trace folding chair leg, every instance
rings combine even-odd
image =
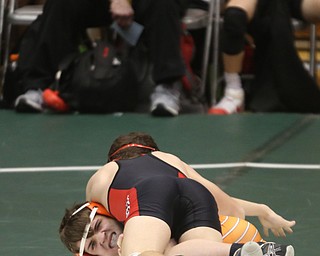
[[[316,77],[317,62],[316,58],[317,42],[316,37],[317,39],[316,30],[316,26],[315,24],[311,24],[310,29],[310,51],[309,62],[310,72],[311,76]]]
[[[203,57],[202,70],[201,79],[202,77],[201,86],[201,93],[203,94],[205,91],[207,76],[208,65],[209,55],[212,38],[212,34],[213,18],[214,8],[215,0],[210,0],[209,8],[208,19],[206,29],[205,41]]]
[[[0,0],[0,31],[1,43],[3,40],[3,45],[0,45],[0,53],[1,59],[0,61],[3,66],[3,74],[0,82],[4,83],[6,71],[9,63],[10,47],[10,43],[11,27],[14,25],[30,25],[37,17],[37,16],[41,14],[43,9],[43,5],[25,5],[19,8],[18,8],[18,0]]]
[[[203,57],[202,70],[202,75],[201,73],[202,81],[201,88],[203,94],[206,86],[209,56],[210,52],[211,42],[213,43],[213,64],[212,77],[210,85],[210,93],[212,98],[213,104],[216,99],[216,90],[218,81],[218,77],[219,43],[220,20],[220,16],[221,0],[210,0],[209,8],[208,21],[206,31],[204,51]],[[213,31],[213,36],[212,34]]]
[[[3,69],[2,84],[3,86],[5,79],[5,77],[9,63],[9,54],[10,48],[9,50],[10,44],[9,40],[10,42],[11,31],[12,25],[8,23],[6,31],[4,31],[5,35],[5,37],[3,49]]]
[[[213,76],[212,81],[211,92],[212,104],[216,104],[216,94],[218,83],[218,79],[219,59],[219,45],[220,25],[220,16],[221,1],[219,0],[215,0],[215,10],[216,8],[215,16],[214,33],[213,52]]]
[[[4,20],[5,4],[5,0],[0,0],[1,1],[0,4],[0,54],[1,58],[0,60],[0,64],[1,66],[4,60],[4,57],[2,51],[2,43],[4,27]],[[0,89],[2,88],[4,79],[4,76],[3,71],[0,75],[1,75],[1,80]],[[0,91],[0,97],[1,95],[1,90]]]
[[[0,37],[2,41],[3,28],[4,26],[4,21],[5,5],[5,0],[1,0],[0,3],[0,18],[1,16],[0,21]],[[0,53],[1,51],[1,43],[0,45]]]

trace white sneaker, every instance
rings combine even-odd
[[[263,254],[259,244],[255,242],[248,242],[244,244],[243,247],[242,247],[235,252],[233,256],[263,256]]]
[[[43,104],[42,91],[40,90],[29,90],[24,94],[20,95],[15,101],[15,104],[14,104],[16,111],[21,112],[42,112],[43,108]]]
[[[170,85],[160,84],[162,85],[157,85],[154,91],[151,95],[151,106],[150,110],[153,116],[176,116],[179,114],[180,108],[180,93],[179,86],[176,82],[175,84]]]
[[[209,114],[224,115],[238,113],[242,111],[243,111],[244,101],[244,93],[243,89],[239,88],[241,89],[227,89],[225,90],[225,94],[224,96],[217,105],[213,106],[208,112]]]

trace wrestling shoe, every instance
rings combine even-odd
[[[289,245],[282,245],[271,242],[267,242],[261,245],[261,249],[263,253],[263,256],[294,256],[294,250],[293,246]]]
[[[32,112],[30,113],[42,112],[43,108],[43,104],[42,91],[40,90],[29,90],[24,94],[20,95],[15,101],[14,107],[17,112]]]
[[[244,99],[244,93],[243,89],[239,88],[241,89],[227,89],[226,88],[224,97],[222,98],[218,104],[210,108],[208,112],[209,114],[220,115],[225,115],[237,113],[243,111]]]
[[[262,251],[259,244],[255,242],[247,242],[232,255],[235,256],[263,256]]]
[[[151,106],[150,110],[152,115],[157,116],[176,116],[179,114],[180,108],[180,92],[179,87],[181,87],[181,84],[177,82],[178,83],[170,84],[171,85],[163,84],[157,85],[154,91],[151,95]]]

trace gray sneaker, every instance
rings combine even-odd
[[[262,243],[261,247],[263,254],[263,256],[294,256],[294,250],[293,246],[289,245],[282,245],[271,242],[267,242],[263,244]]]
[[[271,242],[267,242],[260,245],[258,243],[254,242],[248,242],[244,244],[244,246],[239,249],[235,252],[233,256],[294,256],[294,248],[290,245],[282,245]]]
[[[24,94],[20,95],[16,100],[14,105],[17,112],[34,112],[34,113],[38,112],[42,112],[43,108],[43,104],[42,91],[40,90],[29,90]]]
[[[233,256],[263,256],[262,251],[259,244],[255,242],[247,242],[239,249],[235,252]]]
[[[180,83],[173,83],[175,84],[166,85],[168,84],[163,84],[157,85],[154,91],[151,95],[151,108],[150,110],[153,116],[176,116],[179,114],[180,108],[180,87],[181,87]]]

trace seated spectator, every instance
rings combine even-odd
[[[24,74],[22,84],[24,93],[15,100],[15,110],[22,112],[42,112],[43,106],[42,91],[52,84],[59,63],[64,56],[77,49],[80,35],[89,27],[109,26],[114,20],[120,27],[127,28],[134,20],[144,26],[142,37],[148,49],[153,67],[152,78],[156,85],[151,97],[150,112],[154,115],[175,116],[179,114],[180,108],[181,79],[185,73],[185,65],[180,51],[181,19],[187,5],[188,0],[180,0],[172,1],[168,0],[156,1],[147,0],[141,1],[113,0],[109,1],[101,0],[47,0],[44,6],[43,14],[38,18],[39,26],[36,37],[37,41],[33,48],[32,54],[27,63],[27,68]]]
[[[297,64],[296,52],[291,51],[282,59],[287,61],[280,64],[275,61],[274,55],[281,55],[279,51],[283,52],[283,48],[276,49],[274,45],[284,40],[292,40],[288,43],[290,50],[294,48],[293,43],[293,35],[292,30],[288,29],[288,34],[281,34],[280,31],[281,24],[272,23],[273,19],[270,15],[279,15],[283,22],[283,17],[288,17],[285,22],[291,22],[291,18],[295,18],[303,21],[314,23],[320,20],[320,2],[317,0],[290,0],[286,1],[280,0],[254,0],[250,1],[244,0],[229,0],[224,11],[224,20],[222,40],[222,44],[224,71],[225,85],[224,95],[217,105],[213,106],[208,112],[212,114],[231,114],[240,112],[244,107],[245,95],[240,76],[243,67],[244,51],[247,33],[254,36],[256,51],[268,51],[260,61],[258,69],[266,68],[271,70],[273,65],[273,70],[269,73],[259,80],[260,84],[270,79],[275,79],[272,83],[278,83],[276,90],[281,94],[279,101],[283,101],[285,106],[277,109],[288,111],[307,112],[320,111],[319,103],[320,95],[314,81],[311,81],[310,76],[303,67],[302,62]],[[270,94],[262,93],[261,97],[268,101],[272,101],[275,96],[275,94],[268,98]],[[279,33],[272,39],[272,33]],[[260,42],[255,41],[259,36]],[[270,47],[265,47],[268,42]],[[293,66],[298,68],[296,72]],[[308,82],[311,86],[307,87]],[[269,17],[261,17],[269,15]]]

